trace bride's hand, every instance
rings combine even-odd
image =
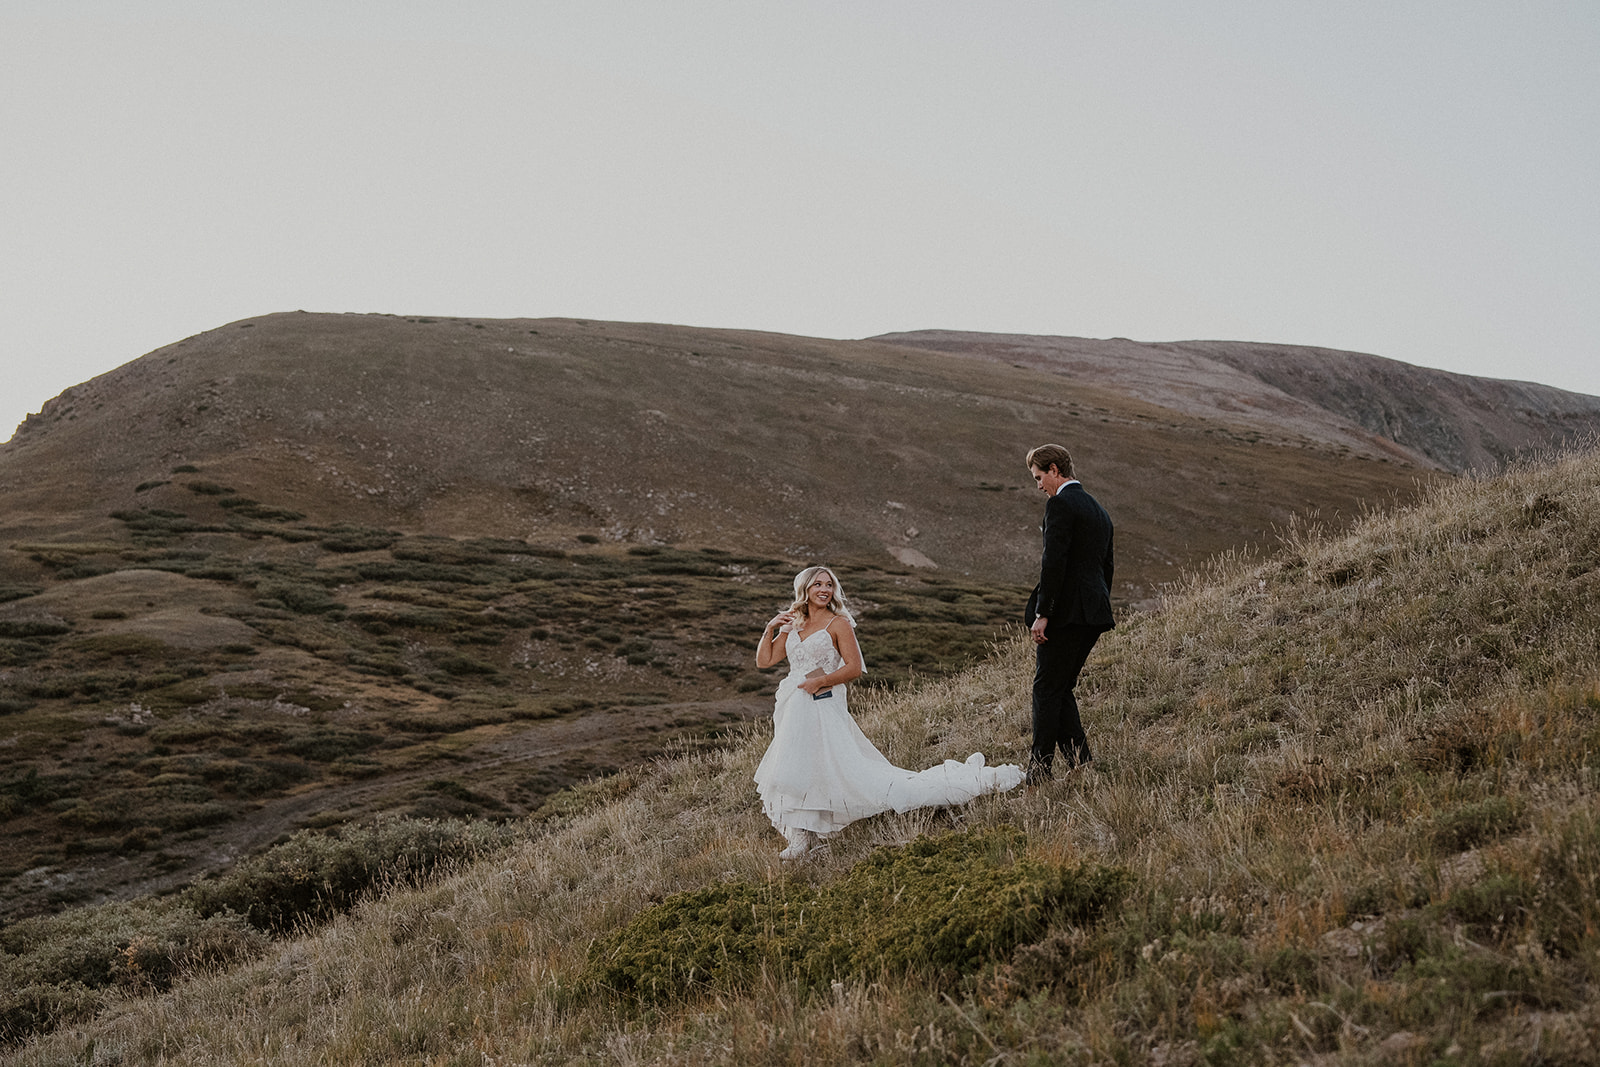
[[[767,629],[770,630],[776,627],[786,627],[792,625],[796,617],[794,611],[786,611],[780,613],[767,623]]]

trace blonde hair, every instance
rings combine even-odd
[[[825,573],[833,580],[833,595],[828,605],[829,609],[837,615],[841,615],[854,625],[854,614],[848,606],[837,575],[828,566],[816,565],[803,570],[794,578],[794,599],[789,611],[800,610],[804,617],[809,618],[809,598],[807,594],[810,585],[820,573]]]

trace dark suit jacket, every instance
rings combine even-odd
[[[1113,525],[1106,511],[1078,484],[1070,484],[1049,499],[1045,508],[1040,579],[1024,613],[1029,627],[1039,615],[1054,623],[1087,625],[1106,630],[1114,626],[1110,597],[1113,575]]]

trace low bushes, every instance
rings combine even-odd
[[[393,883],[418,880],[441,866],[487,853],[508,843],[514,831],[494,824],[451,820],[384,819],[365,826],[347,827],[332,833],[302,831],[260,857],[244,861],[219,878],[197,884],[188,891],[187,900],[201,917],[231,912],[242,915],[255,928],[282,934],[303,923],[320,921],[350,907],[369,892]]]
[[[348,909],[375,890],[394,884],[419,881],[443,866],[488,853],[508,843],[514,831],[500,825],[454,819],[389,819],[332,833],[304,831],[258,857],[242,862],[220,877],[194,886],[179,896],[162,899],[147,897],[26,919],[0,930],[0,1042],[13,1042],[98,1013],[115,995],[163,990],[196,970],[227,966],[260,954],[270,938]]]
[[[264,935],[248,926],[241,917],[232,913],[203,917],[179,901],[146,898],[25,920],[0,931],[0,1040],[11,1041],[95,1014],[116,991],[141,992],[166,989],[183,974],[204,967],[223,966],[258,954],[267,943]]]
[[[883,848],[833,884],[821,887],[731,882],[678,894],[647,910],[591,950],[586,979],[596,986],[645,1000],[664,1000],[709,988],[734,991],[748,988],[764,970],[815,987],[837,979],[912,972],[950,977],[965,974],[1039,936],[1050,923],[1092,924],[1117,904],[1132,884],[1128,871],[1091,865],[1056,867],[1023,856],[1024,834],[1003,827],[920,839],[903,848]]]
[[[401,534],[395,531],[348,525],[331,528],[320,542],[322,547],[333,552],[352,553],[379,550],[389,547],[401,538]]]

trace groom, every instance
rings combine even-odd
[[[1027,778],[1031,785],[1051,778],[1055,749],[1059,746],[1069,768],[1086,764],[1092,759],[1073,690],[1079,675],[1099,635],[1114,626],[1110,597],[1113,572],[1113,525],[1108,515],[1076,478],[1070,453],[1060,445],[1044,444],[1028,452],[1027,463],[1036,484],[1048,497],[1043,520],[1043,550],[1039,582],[1028,602],[1024,617],[1036,646],[1036,667],[1032,697],[1032,752]]]

